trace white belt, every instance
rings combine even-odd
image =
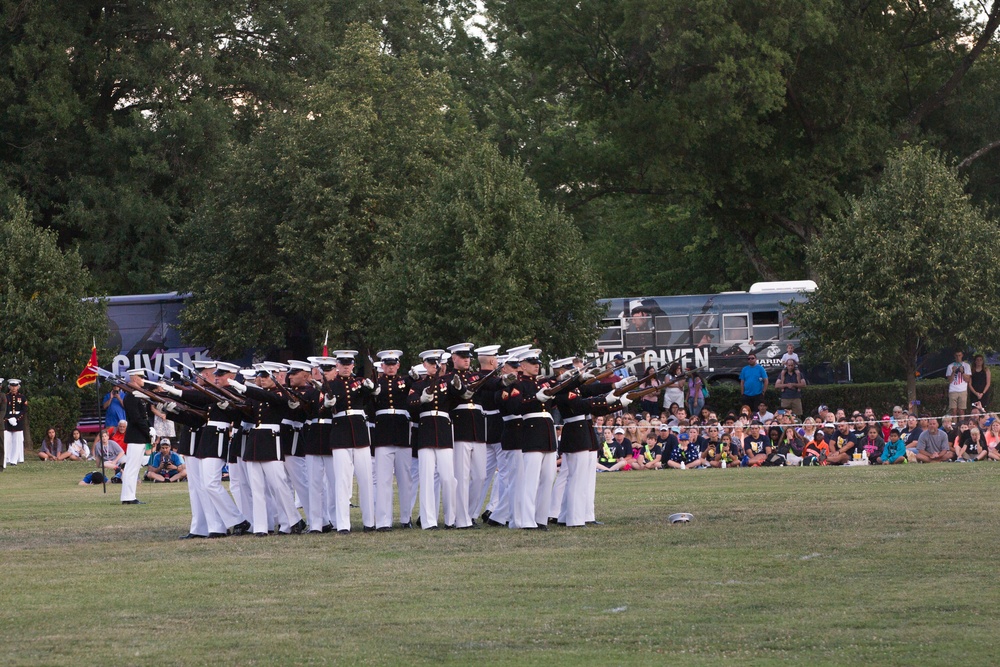
[[[282,425],[290,426],[297,429],[301,429],[304,423],[300,422],[287,419],[283,419],[281,422]]]
[[[445,418],[450,420],[450,416],[447,412],[435,410],[430,411],[422,412],[418,415],[421,419],[425,417],[440,417]]]
[[[526,420],[536,418],[545,418],[551,420],[552,418],[550,413],[546,412],[534,412],[522,415],[522,419]]]
[[[331,418],[335,419],[347,416],[366,416],[365,411],[361,410],[345,410],[334,414]]]
[[[503,422],[508,422],[514,420],[520,420],[522,416],[518,415],[507,415],[502,417]]]
[[[563,424],[568,424],[580,421],[592,419],[590,414],[586,414],[563,419]]]
[[[280,432],[280,426],[276,424],[260,424],[255,426],[252,428],[259,430],[268,430],[276,433]]]
[[[409,412],[405,410],[397,409],[384,409],[378,410],[375,413],[376,416],[387,415],[401,415],[409,417]]]
[[[457,410],[475,410],[482,411],[483,409],[481,405],[475,404],[461,404],[452,409]]]
[[[213,421],[208,421],[205,425],[220,429],[224,429],[228,430],[231,426],[231,424],[227,422]]]
[[[498,410],[483,410],[484,414],[485,415],[489,416],[498,414],[501,412]]]
[[[255,424],[248,422],[242,422],[241,425],[241,429],[245,431],[247,431],[253,428],[254,428]]]
[[[314,423],[321,424],[332,424],[332,419],[317,419]]]
[[[313,425],[317,424],[319,420],[314,418],[315,419],[310,419],[305,422],[305,425]]]

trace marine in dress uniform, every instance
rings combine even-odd
[[[512,413],[521,415],[521,464],[518,494],[515,499],[515,521],[518,528],[547,530],[547,521],[553,483],[556,475],[556,460],[557,442],[553,418],[546,408],[553,397],[544,391],[550,387],[551,382],[540,377],[540,349],[531,349],[520,356],[522,378],[515,385],[508,399]]]
[[[331,439],[332,417],[336,408],[336,398],[323,394],[324,384],[336,376],[336,359],[332,357],[315,356],[306,358],[313,365],[313,375],[310,384],[303,393],[304,403],[312,406],[310,416],[304,424],[302,434],[308,478],[309,496],[307,520],[310,533],[329,532],[333,530],[333,523],[336,512],[335,479],[331,449]]]
[[[144,504],[136,498],[136,487],[145,449],[155,435],[149,416],[148,403],[138,397],[134,391],[124,393],[123,402],[127,424],[125,436],[126,450],[125,466],[122,476],[121,504]],[[128,372],[130,385],[136,389],[144,387],[145,369],[133,369]]]
[[[446,372],[442,374],[439,361],[442,354],[448,354],[442,350],[427,350],[420,355],[428,372],[427,377],[415,383],[408,394],[408,406],[418,410],[419,418],[416,446],[418,454],[420,477],[420,520],[422,529],[436,529],[438,516],[434,480],[435,472],[439,477],[445,524],[447,528],[454,528],[456,512],[455,501],[456,481],[454,471],[453,442],[453,431],[450,413],[456,403],[461,400],[465,390],[460,377]]]
[[[475,487],[476,495],[485,484],[486,470],[486,419],[482,405],[477,400],[476,391],[468,385],[478,382],[482,374],[470,368],[473,343],[460,343],[447,348],[450,354],[454,377],[458,377],[465,389],[451,411],[454,439],[453,457],[456,482],[456,527],[460,529],[471,528],[474,522],[474,514],[471,490]]]
[[[282,453],[280,440],[281,420],[289,401],[276,390],[275,384],[267,369],[258,369],[256,373],[256,384],[243,384],[230,377],[228,386],[243,395],[250,412],[250,427],[246,434],[246,441],[242,455],[249,477],[253,510],[252,524],[254,536],[266,536],[269,531],[272,513],[268,507],[268,498],[272,499],[277,517],[276,531],[286,534],[302,532],[305,525],[294,504],[291,486],[281,459]]]
[[[271,371],[275,382],[283,387],[282,392],[290,401],[281,417],[281,433],[282,458],[291,486],[308,518],[309,504],[308,475],[302,429],[315,406],[304,400],[304,393],[307,388],[312,368],[308,362],[290,359],[287,365],[267,363],[261,365]],[[294,408],[291,403],[297,403]]]
[[[482,382],[476,393],[475,402],[482,406],[485,422],[485,465],[484,474],[481,483],[474,478],[470,483],[470,515],[475,518],[482,509],[489,489],[490,481],[494,479],[501,447],[500,443],[503,425],[498,406],[496,393],[501,385],[501,377],[496,373]],[[498,367],[498,359],[499,345],[490,345],[474,349],[478,360],[481,374],[488,375]],[[484,522],[488,519],[492,509],[483,512],[482,518]]]
[[[486,521],[486,525],[497,526],[508,525],[512,528],[516,527],[514,519],[514,509],[521,453],[520,434],[521,416],[511,411],[511,406],[508,402],[511,394],[518,391],[514,386],[520,379],[520,354],[530,349],[530,345],[523,345],[508,349],[501,362],[501,387],[495,391],[495,401],[500,414],[502,426],[501,439],[501,449],[497,464],[497,477],[490,504],[492,508],[490,516]]]
[[[353,372],[357,350],[338,350],[331,355],[336,359],[336,376],[327,382],[324,389],[325,396],[335,399],[337,411],[332,416],[333,420],[330,437],[335,482],[334,489],[336,509],[334,520],[337,531],[342,534],[350,531],[350,501],[355,477],[358,483],[358,498],[362,516],[363,529],[367,532],[375,529],[374,495],[370,436],[364,407],[368,396],[378,394],[379,390],[371,379],[358,377]]]
[[[9,392],[6,397],[6,412],[4,420],[4,446],[3,467],[6,468],[8,464],[15,465],[24,461],[24,422],[28,408],[28,401],[20,391],[21,382],[18,378],[8,380]]]
[[[377,353],[383,371],[377,382],[377,390],[374,396],[374,427],[372,431],[372,442],[374,450],[375,510],[375,524],[378,531],[391,531],[393,503],[393,477],[395,477],[399,497],[400,523],[405,526],[411,523],[414,490],[411,474],[412,450],[410,440],[410,414],[405,404],[413,381],[408,375],[399,373],[402,350],[384,350]]]

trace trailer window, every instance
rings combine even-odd
[[[748,341],[750,336],[749,327],[749,318],[747,314],[723,314],[723,343],[736,343]]]
[[[781,335],[783,340],[799,340],[799,329],[791,321],[786,312],[783,311],[781,321]]]
[[[692,321],[693,341],[699,347],[717,344],[719,341],[719,319],[717,313],[704,313],[691,316]]]
[[[779,327],[780,320],[778,311],[761,311],[752,313],[753,323],[753,338],[756,342],[775,341],[779,340],[780,326]]]
[[[685,345],[691,345],[691,332],[688,326],[688,320],[686,315],[676,315],[668,316],[664,315],[655,317],[656,341],[656,346],[663,347]]]
[[[622,349],[622,319],[618,318],[612,319],[606,319],[601,321],[601,332],[598,339],[598,347],[605,349]]]

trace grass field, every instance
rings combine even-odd
[[[993,664],[1000,655],[1000,591],[997,564],[1000,465],[987,464],[910,465],[867,469],[812,468],[605,474],[598,477],[597,511],[604,527],[523,532],[502,529],[281,537],[178,541],[189,523],[186,485],[140,485],[139,495],[148,505],[120,506],[117,487],[78,487],[87,464],[30,462],[0,474],[0,652],[6,665],[101,664],[695,664]],[[692,511],[694,523],[672,527],[665,517],[673,511]]]

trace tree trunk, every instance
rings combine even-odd
[[[905,339],[904,350],[902,353],[902,358],[904,369],[906,376],[906,390],[908,402],[912,413],[913,403],[916,399],[916,383],[917,355],[919,343],[915,336],[910,336]]]

